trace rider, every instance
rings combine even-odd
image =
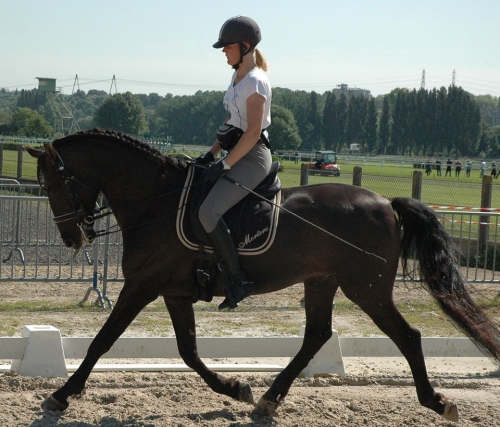
[[[219,161],[213,164],[215,158],[221,150],[220,136],[214,143],[209,152],[197,158],[195,162],[206,165],[211,164],[204,172],[204,177],[215,184],[200,207],[199,214],[200,222],[212,241],[216,255],[220,258],[226,277],[225,287],[226,299],[219,305],[219,309],[235,308],[240,301],[251,293],[252,283],[245,281],[241,272],[237,250],[222,216],[247,195],[247,191],[226,179],[217,179],[225,175],[230,179],[249,189],[254,189],[270,172],[272,159],[265,129],[271,124],[270,112],[272,93],[270,84],[265,72],[269,69],[263,54],[255,47],[261,40],[261,30],[253,19],[243,16],[236,16],[226,21],[221,28],[218,41],[212,47],[221,48],[227,59],[227,63],[235,70],[223,100],[227,115],[224,125],[233,125],[240,136],[233,148],[228,148],[228,155]]]

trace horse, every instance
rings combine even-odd
[[[306,327],[302,347],[256,404],[249,383],[213,372],[201,360],[197,350],[193,295],[195,289],[192,265],[199,259],[199,252],[180,243],[174,218],[189,169],[189,162],[178,156],[164,155],[140,140],[118,132],[95,129],[60,138],[40,149],[24,147],[37,161],[39,183],[45,191],[63,242],[68,247],[78,250],[93,239],[92,226],[95,205],[100,193],[104,194],[124,237],[122,265],[124,285],[108,318],[92,342],[82,363],[66,383],[43,401],[42,408],[47,411],[64,411],[68,406],[68,397],[82,395],[87,380],[99,358],[106,353],[144,307],[161,296],[171,317],[179,352],[185,364],[196,372],[214,392],[254,405],[255,413],[273,415],[289,392],[294,380],[332,335],[332,305],[338,287],[353,302],[358,305],[397,346],[410,366],[420,404],[453,422],[459,418],[456,403],[433,388],[428,377],[422,348],[420,332],[406,322],[393,301],[393,288],[400,260],[404,275],[412,278],[408,260],[415,260],[422,283],[453,322],[489,357],[500,363],[500,334],[498,326],[474,302],[459,271],[454,244],[433,210],[418,200],[400,197],[389,199],[361,187],[332,183],[282,189],[278,224],[274,241],[263,254],[241,257],[241,268],[254,285],[253,294],[262,294],[280,290],[297,283],[304,283]],[[218,283],[212,295],[224,296],[224,288]]]

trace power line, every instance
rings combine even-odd
[[[454,69],[450,84],[445,83],[450,75],[438,74],[427,74],[424,69],[419,80],[418,74],[411,75],[407,74],[400,74],[377,76],[370,76],[364,77],[358,76],[332,81],[285,82],[273,81],[273,87],[307,88],[312,87],[329,89],[337,86],[341,80],[348,82],[350,86],[361,87],[365,87],[372,91],[381,91],[385,90],[390,91],[396,87],[417,88],[423,84],[429,87],[447,86],[456,84],[456,73]],[[111,83],[110,93],[114,84],[117,93],[117,81],[127,86],[127,84],[142,85],[181,89],[225,90],[228,85],[222,84],[203,84],[160,82],[143,80],[125,79],[119,79],[115,77],[106,79],[93,79],[81,77],[77,75],[77,79],[59,79],[59,82],[72,82],[69,84],[59,86],[62,88],[74,87],[77,82],[79,86],[88,86],[107,83]],[[496,92],[500,91],[500,81],[495,82],[468,76],[464,76],[459,80],[466,89],[477,91],[491,91]],[[9,86],[3,87],[6,89],[14,89],[35,86],[32,84],[20,84],[22,85]]]

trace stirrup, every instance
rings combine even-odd
[[[219,303],[218,309],[221,310],[228,308],[233,309],[238,307],[238,303],[251,294],[251,287],[253,284],[253,282],[240,281],[224,287],[225,289],[226,297],[220,305]]]

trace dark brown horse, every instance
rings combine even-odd
[[[459,418],[456,406],[442,394],[435,391],[429,381],[422,350],[420,333],[406,322],[395,306],[392,295],[395,277],[400,257],[405,267],[410,254],[418,260],[421,276],[427,288],[446,314],[489,356],[500,362],[500,334],[498,328],[471,299],[457,268],[452,242],[433,211],[417,200],[405,198],[388,199],[362,188],[338,183],[282,189],[282,207],[274,243],[263,255],[242,257],[242,267],[255,286],[255,294],[273,292],[303,281],[305,290],[306,329],[302,348],[258,402],[256,410],[268,414],[273,413],[288,393],[293,381],[332,334],[332,302],[338,288],[369,315],[380,329],[393,340],[410,365],[420,404],[451,420]],[[125,283],[110,316],[93,341],[82,364],[63,386],[46,399],[42,406],[45,410],[66,410],[70,396],[80,395],[94,366],[147,304],[162,296],[172,319],[180,354],[186,364],[200,375],[213,391],[241,401],[254,403],[249,384],[212,372],[200,359],[197,350],[192,299],[194,290],[192,267],[199,255],[181,244],[176,233],[175,214],[187,173],[187,166],[176,157],[164,156],[140,141],[117,133],[94,130],[69,136],[46,145],[44,151],[26,148],[31,155],[38,158],[39,177],[46,192],[64,243],[69,247],[80,249],[89,235],[84,216],[91,216],[99,191],[105,195],[122,231],[124,248],[122,266]],[[218,285],[214,295],[223,297],[223,289]],[[306,220],[325,230],[329,235],[301,220]]]

